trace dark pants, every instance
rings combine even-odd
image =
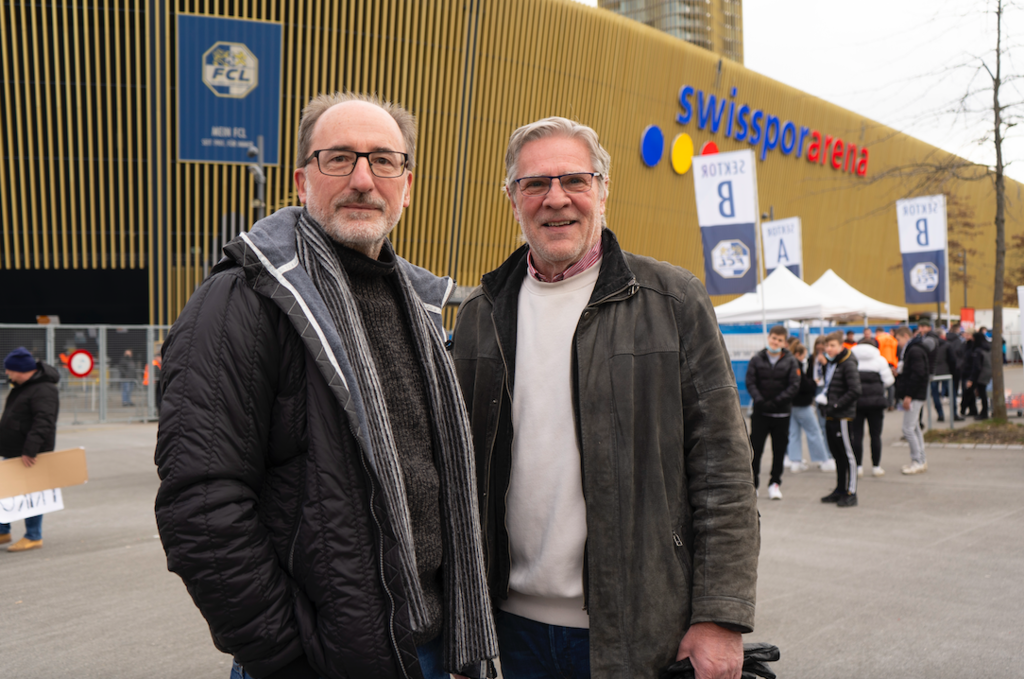
[[[872,463],[874,467],[880,466],[880,461],[882,449],[882,442],[881,438],[883,427],[885,411],[885,407],[880,407],[862,410],[858,409],[852,425],[851,442],[857,466],[862,466],[863,453],[864,425],[866,421],[869,429]]]
[[[759,487],[759,477],[761,461],[764,448],[767,439],[770,435],[772,441],[773,457],[770,483],[781,484],[781,478],[788,445],[790,417],[770,417],[756,413],[751,415],[751,429],[750,438],[753,451],[753,472],[755,489]]]
[[[826,437],[830,451],[836,460],[837,480],[836,490],[842,493],[856,494],[857,488],[856,460],[854,455],[849,433],[850,425],[850,420],[827,418],[826,423]]]
[[[967,378],[963,378],[962,380],[964,384],[962,390],[963,396],[960,408],[961,415],[972,416],[977,414],[976,401],[976,396],[974,387],[966,387]]]
[[[934,381],[930,383],[930,390],[933,403],[939,420],[944,420],[944,411],[941,398],[945,395],[948,395],[948,386],[946,382]],[[956,401],[951,401],[951,409],[954,408],[952,404]]]
[[[499,645],[502,676],[506,679],[590,679],[589,629],[550,625],[498,610],[495,619]]]
[[[989,407],[987,395],[987,384],[974,384],[973,388],[981,402],[981,410],[978,416],[982,418],[987,418],[989,415]]]

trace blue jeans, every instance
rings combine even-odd
[[[26,532],[25,537],[30,540],[37,541],[42,539],[41,532],[41,527],[43,515],[25,518]],[[5,535],[11,533],[11,524],[0,524],[0,535]]]
[[[131,405],[131,399],[134,386],[134,381],[125,379],[127,380],[122,381],[122,405],[125,406]]]
[[[814,406],[793,406],[791,411],[787,452],[789,459],[793,462],[802,462],[801,428],[806,432],[809,453],[811,461],[815,463],[825,462],[831,458],[824,441]]]
[[[498,609],[496,616],[496,623],[499,645],[502,676],[506,679],[590,679],[589,639],[589,630],[551,625],[527,619]]]
[[[450,675],[442,669],[443,665],[443,654],[440,635],[434,640],[417,648],[421,668],[425,679],[450,679]],[[237,661],[233,661],[230,679],[253,679]]]

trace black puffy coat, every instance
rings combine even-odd
[[[930,371],[928,352],[920,336],[914,336],[905,346],[900,357],[902,368],[901,372],[897,375],[895,395],[897,400],[901,400],[908,396],[913,400],[925,400],[928,396]]]
[[[779,360],[772,366],[767,349],[763,349],[752,357],[747,369],[745,383],[753,402],[753,413],[758,414],[790,414],[792,401],[799,391],[800,383],[800,374],[798,362],[788,350],[783,347]]]
[[[23,456],[36,457],[38,453],[53,451],[55,446],[56,425],[59,409],[59,395],[57,385],[60,376],[56,368],[41,361],[37,361],[37,372],[20,386],[13,386],[9,392],[0,422],[0,456],[8,459]]]
[[[161,483],[156,500],[156,518],[171,572],[179,574],[206,620],[217,648],[234,656],[253,677],[421,678],[396,549],[380,486],[356,437],[366,434],[352,423],[351,397],[344,408],[336,392],[342,380],[327,381],[329,356],[348,366],[333,329],[316,323],[316,310],[299,303],[296,277],[302,269],[281,270],[294,254],[294,213],[286,208],[227,245],[227,258],[192,296],[163,345],[162,379],[164,388],[156,456]],[[423,295],[424,302],[443,308],[443,297]],[[286,251],[271,254],[266,239]]]
[[[822,413],[826,418],[839,419],[853,419],[856,414],[858,400],[861,393],[860,375],[857,360],[849,350],[845,348],[834,359],[835,370],[829,383],[826,393],[827,403],[822,409]]]
[[[800,375],[799,389],[796,396],[793,397],[792,405],[797,406],[804,407],[812,405],[817,392],[817,385],[813,376],[813,357],[808,356],[803,362],[797,361]]]
[[[861,390],[861,394],[858,400],[857,409],[861,411],[887,407],[886,390],[878,373],[871,371],[860,371]]]

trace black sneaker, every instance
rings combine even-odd
[[[821,498],[821,502],[826,503],[838,503],[843,496],[845,496],[843,492],[837,489],[828,495]]]
[[[858,505],[857,495],[848,493],[838,499],[837,504],[838,507],[853,507]]]

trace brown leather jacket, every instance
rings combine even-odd
[[[690,623],[713,621],[743,632],[753,629],[759,537],[759,526],[751,467],[751,452],[727,351],[703,283],[685,269],[621,251],[612,232],[605,229],[602,268],[590,301],[579,319],[573,349],[573,394],[587,511],[588,538],[583,578],[590,619],[591,674],[595,677],[656,677],[659,669],[673,662],[681,639]],[[511,400],[514,389],[518,293],[526,271],[526,245],[490,274],[460,307],[453,339],[453,356],[472,422],[489,584],[493,598],[506,598],[510,565],[505,519],[505,499],[511,467]]]

